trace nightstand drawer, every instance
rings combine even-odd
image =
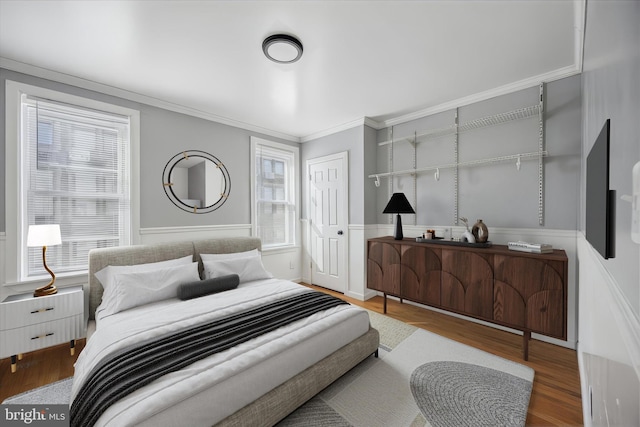
[[[63,289],[58,293],[53,295],[34,298],[20,299],[7,299],[4,303],[0,304],[0,330],[8,330],[41,323],[54,321],[60,319],[83,313],[84,300],[82,287],[75,287],[71,289]]]
[[[83,313],[70,317],[39,324],[26,326],[9,330],[0,331],[0,359],[13,355],[68,342],[82,337],[83,332]]]

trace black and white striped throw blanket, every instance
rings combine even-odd
[[[339,305],[348,303],[335,297],[316,291],[309,291],[266,304],[262,306],[231,315],[169,335],[160,337],[125,348],[105,358],[92,372],[80,389],[71,406],[71,426],[92,426],[111,404],[168,373],[177,371],[199,360],[228,349],[293,322]]]

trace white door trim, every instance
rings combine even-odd
[[[312,227],[310,216],[311,208],[310,167],[315,164],[335,160],[341,160],[343,169],[343,210],[341,214],[344,220],[343,238],[345,254],[349,255],[349,195],[348,191],[349,187],[349,166],[348,151],[344,151],[307,160],[305,165],[306,183],[306,202],[308,222],[308,227],[307,244],[310,246],[304,249],[310,254],[312,241],[311,237]],[[345,266],[344,277],[342,277],[342,292],[346,293],[348,288],[349,272],[349,264],[347,255]],[[310,267],[309,275],[311,284],[313,282],[313,268]],[[314,261],[310,257],[311,263]]]

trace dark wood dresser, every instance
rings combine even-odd
[[[404,299],[523,331],[524,360],[528,360],[528,343],[533,332],[563,340],[567,340],[567,279],[568,259],[564,250],[556,250],[547,254],[533,254],[509,250],[506,245],[494,245],[484,248],[468,246],[456,246],[434,243],[419,243],[412,239],[396,240],[391,236],[368,239],[367,278],[367,287],[384,293],[384,312],[386,313],[386,296],[391,295]]]

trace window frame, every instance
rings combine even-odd
[[[43,275],[24,277],[23,260],[26,255],[26,222],[23,218],[24,212],[22,204],[22,172],[20,137],[21,127],[21,99],[24,94],[63,103],[130,117],[130,125],[129,158],[125,167],[129,169],[130,179],[130,234],[129,239],[131,244],[139,243],[140,226],[139,181],[140,111],[37,86],[6,80],[5,110],[6,114],[5,145],[6,154],[5,163],[5,182],[6,267],[5,285],[36,282],[50,279],[50,275]],[[85,276],[89,268],[85,270],[58,274],[58,278]]]
[[[268,148],[285,151],[292,155],[293,159],[293,171],[285,171],[285,176],[290,173],[290,180],[288,184],[291,188],[292,195],[291,202],[295,208],[293,220],[294,224],[293,242],[287,244],[269,245],[265,246],[263,242],[263,251],[274,251],[298,248],[300,245],[300,219],[301,215],[300,194],[300,168],[299,147],[255,137],[251,137],[250,171],[251,197],[251,223],[252,235],[259,237],[257,230],[258,229],[257,202],[256,162],[260,147],[264,146]]]

